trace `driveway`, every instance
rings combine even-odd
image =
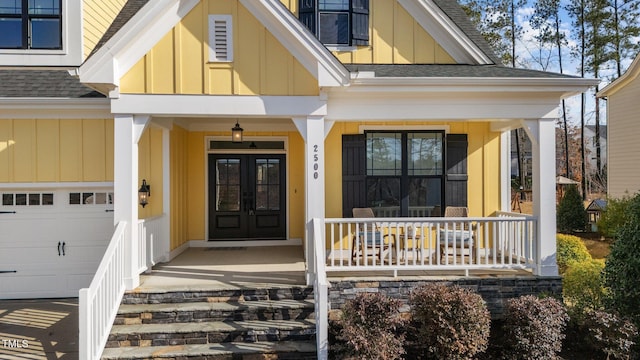
[[[39,299],[17,300],[0,300],[0,359],[7,360],[23,360],[27,359],[42,360],[62,359],[67,360],[73,360],[78,359],[78,299],[73,297],[68,299]]]

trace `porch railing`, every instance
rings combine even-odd
[[[146,219],[140,219],[138,222],[138,232],[140,241],[138,243],[138,272],[141,273],[151,269],[153,265],[155,265],[160,255],[157,250],[161,248],[162,238],[163,234],[161,230],[163,216],[158,216]]]
[[[528,269],[535,271],[537,265],[536,218],[513,213],[499,212],[492,217],[443,218],[439,217],[419,218],[382,218],[324,219],[326,250],[325,259],[327,271],[347,271],[392,270],[396,275],[399,270],[463,270],[467,276],[470,270],[479,269]]]
[[[80,290],[79,295],[79,359],[84,360],[91,360],[100,358],[125,290],[125,268],[126,222],[119,222],[117,226],[97,271],[89,287]]]

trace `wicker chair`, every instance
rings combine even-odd
[[[474,233],[475,228],[472,224],[470,228],[468,223],[463,223],[461,228],[457,223],[455,228],[450,224],[444,228],[440,228],[440,263],[442,263],[445,256],[453,255],[453,250],[449,252],[449,248],[456,248],[462,254],[458,254],[464,256],[464,250],[467,249],[472,265],[474,262],[474,251],[473,253]],[[444,215],[445,218],[457,218],[468,217],[468,207],[446,207]]]
[[[354,259],[360,255],[364,256],[366,254],[365,249],[370,247],[371,251],[370,254],[377,253],[378,260],[382,260],[382,252],[386,249],[392,247],[395,242],[395,235],[393,234],[384,233],[377,223],[366,227],[359,224],[353,237],[352,246],[352,258]],[[353,208],[352,211],[353,218],[376,218],[372,208]],[[392,241],[388,241],[390,237]]]

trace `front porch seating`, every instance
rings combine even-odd
[[[393,234],[383,232],[378,223],[372,224],[358,224],[355,232],[353,236],[352,247],[352,260],[362,255],[366,262],[366,256],[377,254],[378,259],[381,260],[383,251],[393,246],[395,242],[395,235]],[[353,218],[376,218],[372,208],[353,208],[352,211]],[[371,249],[368,253],[365,249]],[[387,239],[391,237],[391,241]]]
[[[474,226],[467,223],[455,223],[451,223],[440,229],[440,264],[448,256],[453,254],[457,250],[464,260],[464,250],[467,249],[471,265],[474,261],[473,243],[474,237]],[[444,215],[445,218],[457,218],[468,217],[468,207],[446,207]]]

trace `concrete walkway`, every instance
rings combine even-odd
[[[78,298],[68,299],[4,300],[0,300],[0,359],[7,360],[50,360],[54,359],[73,360],[78,359]]]

